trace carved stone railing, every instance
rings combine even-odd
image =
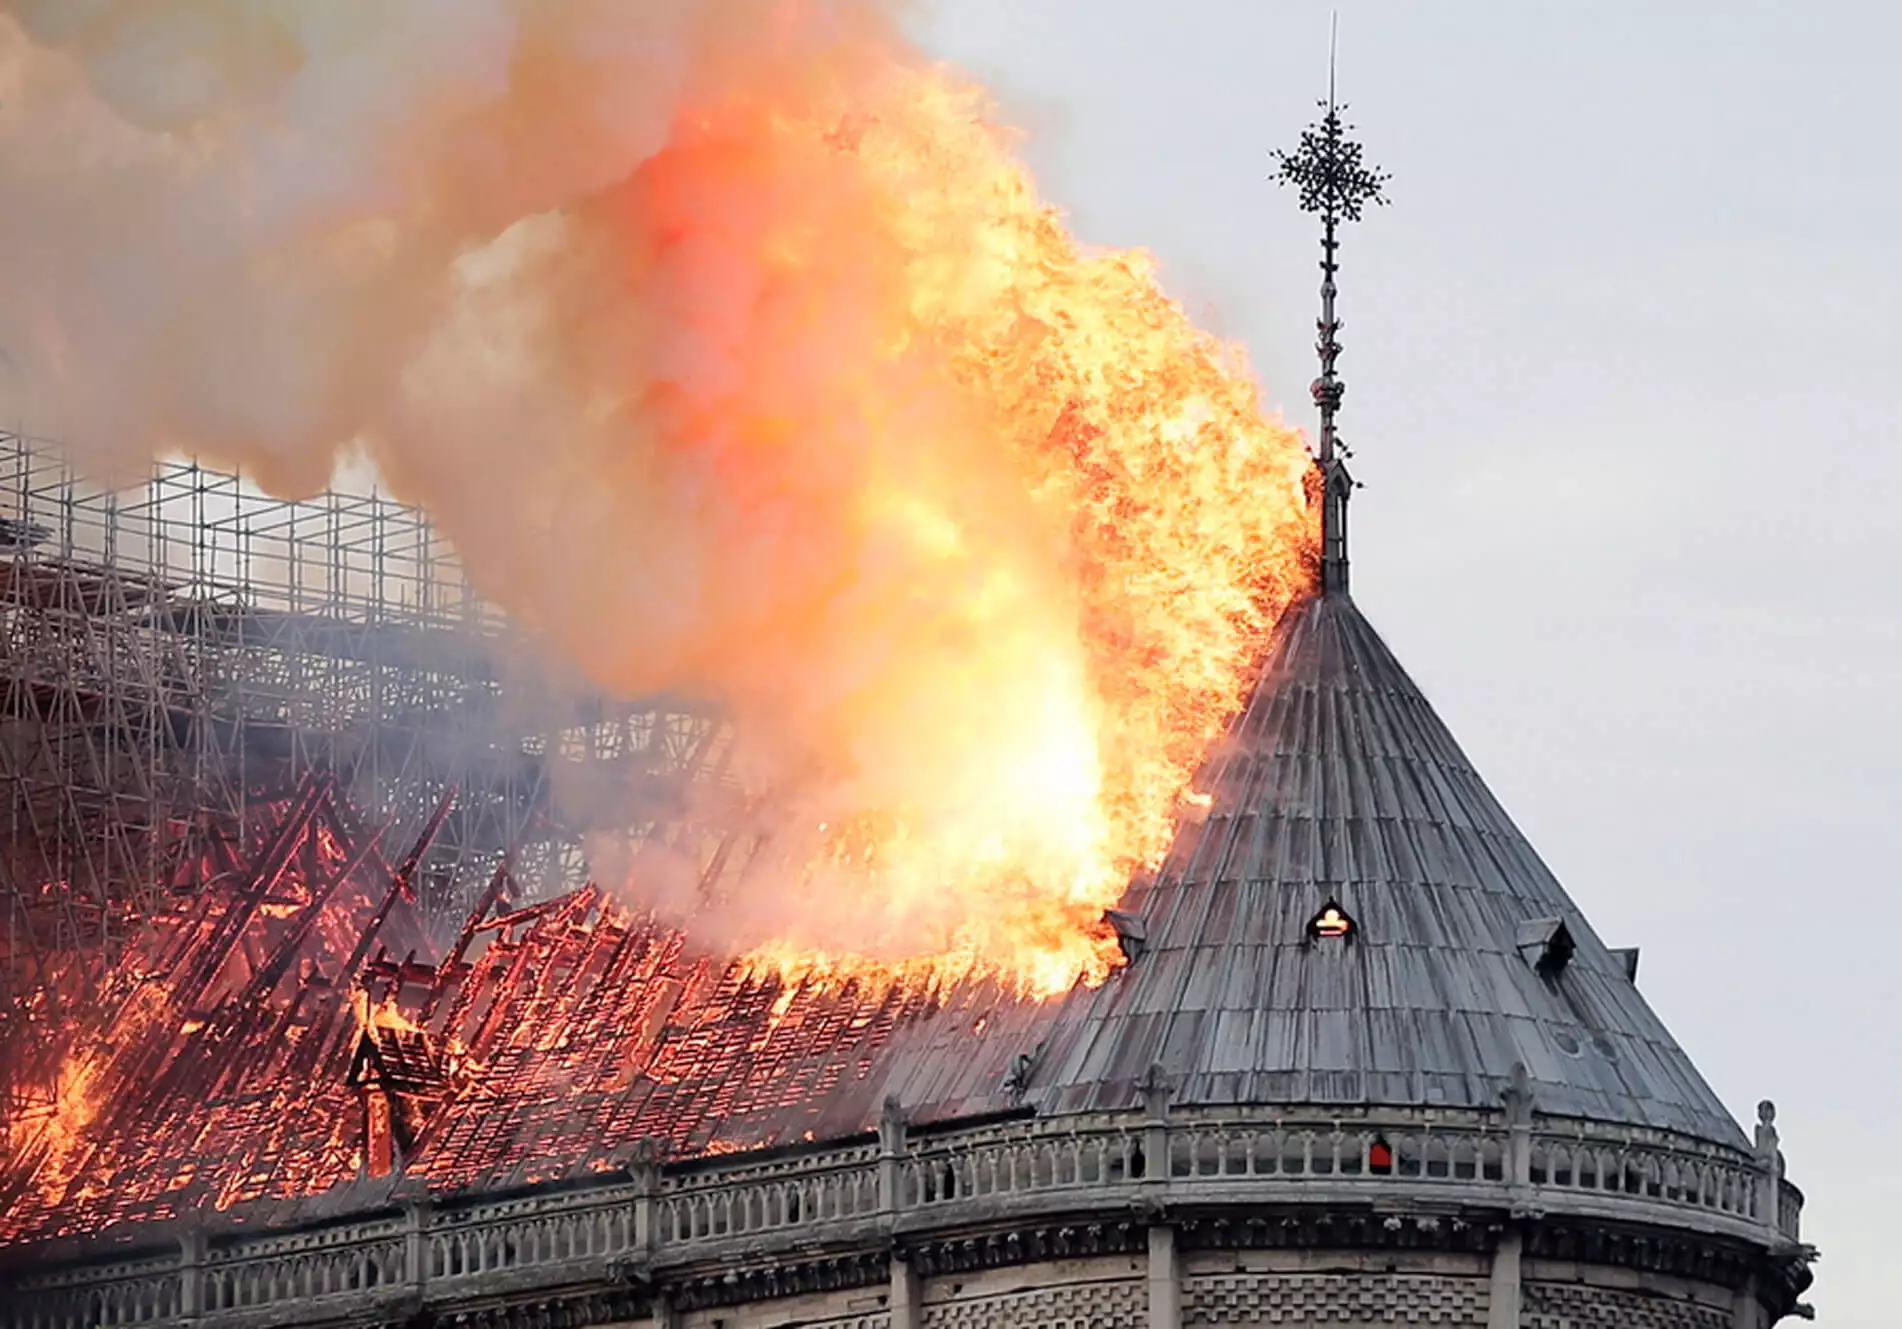
[[[10,1305],[0,1294],[0,1304],[7,1305],[8,1326],[66,1326],[166,1324],[183,1314],[184,1273],[180,1257],[167,1255],[64,1268],[40,1274],[22,1286]]]
[[[881,1192],[878,1147],[864,1146],[810,1156],[800,1155],[749,1165],[736,1159],[737,1166],[698,1168],[682,1176],[663,1176],[654,1204],[655,1246],[680,1246],[698,1241],[798,1231],[858,1219],[875,1219],[888,1204]]]
[[[1801,1244],[1800,1221],[1804,1197],[1799,1189],[1785,1180],[1778,1180],[1780,1199],[1777,1228],[1781,1235],[1791,1244]]]
[[[226,1328],[394,1317],[397,1310],[531,1290],[584,1286],[631,1275],[664,1280],[671,1272],[829,1245],[876,1244],[1016,1217],[1128,1213],[1136,1206],[1259,1207],[1303,1203],[1454,1206],[1520,1215],[1570,1214],[1694,1230],[1765,1246],[1799,1241],[1801,1197],[1765,1156],[1658,1132],[1555,1121],[1509,1123],[1505,1114],[1444,1111],[1262,1119],[1258,1111],[1135,1113],[1040,1119],[915,1134],[889,1123],[878,1141],[636,1168],[586,1184],[508,1196],[429,1200],[304,1228],[231,1232],[186,1240],[175,1253],[77,1263],[17,1275],[5,1292],[4,1329],[81,1329],[189,1322]]]
[[[437,1208],[414,1205],[407,1213],[411,1241],[422,1249],[425,1272],[417,1287],[454,1294],[461,1286],[529,1286],[567,1281],[577,1273],[598,1272],[605,1262],[645,1247],[635,1203],[636,1187],[618,1180],[577,1191],[549,1193]]]
[[[1529,1181],[1544,1193],[1633,1197],[1667,1206],[1699,1211],[1750,1224],[1762,1223],[1766,1178],[1751,1155],[1713,1145],[1694,1145],[1659,1134],[1631,1132],[1621,1139],[1581,1128],[1572,1134],[1544,1134],[1532,1140]]]
[[[403,1285],[409,1276],[400,1221],[374,1219],[314,1230],[258,1234],[207,1248],[198,1266],[200,1308],[208,1314],[266,1308],[293,1301],[314,1307],[330,1302],[351,1302],[363,1294]]]
[[[1447,1113],[1435,1121],[1355,1119],[1236,1122],[1216,1116],[1189,1116],[1164,1125],[1121,1124],[1064,1130],[1060,1121],[956,1135],[917,1149],[904,1161],[902,1199],[906,1209],[928,1209],[1075,1190],[1154,1189],[1173,1201],[1297,1202],[1306,1197],[1377,1199],[1386,1195],[1429,1194],[1473,1204],[1500,1203],[1514,1209],[1592,1211],[1748,1237],[1762,1236],[1766,1176],[1749,1153],[1652,1131],[1546,1125],[1519,1138],[1495,1117]],[[1778,1229],[1795,1241],[1801,1197],[1785,1182]],[[1152,1161],[1167,1158],[1166,1172]]]

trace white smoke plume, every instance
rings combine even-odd
[[[38,0],[9,0],[0,76],[0,161],[10,200],[4,226],[6,343],[56,401],[66,437],[96,464],[144,457],[154,447],[180,447],[253,465],[274,488],[313,490],[328,478],[336,449],[386,432],[402,397],[404,375],[450,315],[459,260],[479,252],[520,220],[551,214],[620,180],[664,143],[684,90],[747,77],[747,63],[809,58],[774,50],[762,0],[571,0]],[[787,42],[826,41],[831,23],[784,28]],[[841,26],[866,21],[862,5],[831,5]]]
[[[873,0],[0,0],[0,344],[81,464],[110,476],[170,450],[237,465],[286,496],[321,488],[346,450],[361,446],[398,493],[425,506],[483,589],[598,685],[618,693],[693,691],[731,710],[746,739],[742,775],[782,791],[782,849],[833,868],[774,878],[722,909],[722,933],[743,944],[808,929],[794,944],[891,956],[946,949],[1065,951],[1130,870],[1157,852],[1196,755],[1238,703],[1261,634],[1306,575],[1305,457],[1292,433],[1264,419],[1239,360],[1189,326],[1139,255],[1084,254],[1033,192],[979,91],[920,58]]]

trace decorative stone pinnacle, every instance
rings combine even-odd
[[[1172,1093],[1172,1085],[1170,1079],[1159,1062],[1152,1062],[1148,1067],[1139,1085],[1145,1112],[1154,1120],[1161,1120],[1167,1117]]]
[[[1776,1124],[1776,1107],[1772,1101],[1764,1100],[1758,1104],[1758,1122],[1754,1132],[1754,1141],[1758,1157],[1767,1164],[1777,1166],[1780,1170],[1781,1158],[1779,1145],[1780,1139]]]
[[[882,1103],[878,1131],[882,1148],[889,1152],[895,1153],[903,1151],[908,1122],[901,1100],[896,1094],[886,1095]]]
[[[1501,1099],[1505,1106],[1508,1123],[1514,1126],[1531,1126],[1534,1103],[1534,1094],[1528,1070],[1523,1062],[1515,1061],[1510,1068],[1507,1085],[1501,1092]]]

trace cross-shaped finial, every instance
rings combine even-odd
[[[1301,210],[1319,215],[1323,221],[1321,307],[1316,346],[1321,372],[1310,388],[1321,422],[1316,460],[1322,504],[1322,538],[1321,583],[1324,593],[1346,595],[1348,588],[1347,501],[1355,484],[1344,466],[1347,451],[1338,434],[1335,421],[1347,387],[1335,370],[1342,350],[1338,335],[1342,325],[1336,313],[1339,223],[1359,220],[1366,204],[1384,205],[1388,173],[1364,162],[1361,145],[1350,138],[1334,95],[1334,59],[1330,41],[1329,94],[1322,119],[1304,130],[1296,152],[1275,151],[1276,182],[1297,188]]]
[[[1277,163],[1276,180],[1297,187],[1302,211],[1319,214],[1331,229],[1338,221],[1359,221],[1364,203],[1383,205],[1388,201],[1382,192],[1390,173],[1364,164],[1361,145],[1345,135],[1351,127],[1342,122],[1341,107],[1328,100],[1322,119],[1302,131],[1299,148],[1294,153],[1278,150],[1273,154]]]

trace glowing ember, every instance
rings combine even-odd
[[[85,435],[204,447],[293,487],[329,472],[335,448],[360,440],[392,484],[430,510],[483,588],[598,684],[620,693],[687,692],[715,700],[734,717],[759,852],[705,899],[702,860],[597,850],[596,868],[621,895],[790,974],[883,977],[907,989],[981,972],[1043,994],[1103,978],[1118,952],[1100,914],[1165,848],[1198,760],[1236,711],[1278,612],[1309,583],[1313,540],[1304,446],[1265,413],[1239,354],[1195,329],[1140,253],[1085,251],[1037,194],[982,90],[919,57],[870,3],[519,6],[496,28],[418,32],[387,6],[334,23],[329,5],[207,3],[176,27],[143,5],[103,4],[80,32],[45,4],[15,3],[0,70],[2,172],[43,170],[5,219],[7,249],[37,256],[0,314]],[[175,67],[181,48],[194,56],[191,88],[127,86],[126,70]],[[565,790],[598,819],[603,791]],[[89,128],[113,151],[72,150]]]

